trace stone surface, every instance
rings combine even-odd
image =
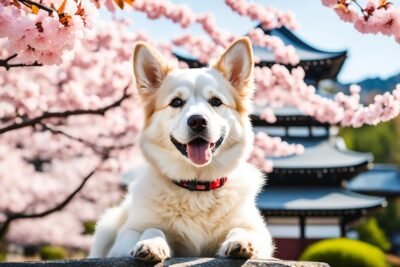
[[[16,263],[0,263],[0,267],[77,267],[127,267],[136,266],[140,267],[155,266],[159,267],[164,266],[170,266],[179,267],[190,266],[225,267],[236,267],[240,266],[251,267],[329,267],[329,265],[324,263],[310,262],[299,262],[275,260],[243,260],[237,259],[215,258],[171,258],[162,263],[147,263],[130,258],[112,258],[108,259],[88,259],[76,260],[32,262]]]

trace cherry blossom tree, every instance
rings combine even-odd
[[[0,106],[1,114],[0,139],[1,175],[0,233],[13,243],[29,244],[52,243],[86,248],[90,239],[82,234],[82,221],[94,220],[104,208],[119,200],[121,192],[118,182],[120,173],[126,169],[128,160],[134,157],[136,135],[140,127],[141,115],[134,96],[130,59],[132,46],[137,37],[124,34],[122,29],[128,25],[122,21],[101,24],[101,30],[80,40],[74,47],[75,55],[70,55],[58,66],[27,67],[15,68],[0,71]],[[45,216],[46,219],[34,219]]]
[[[119,185],[121,175],[132,166],[137,158],[136,138],[140,128],[141,114],[136,97],[130,61],[133,44],[136,40],[145,40],[157,47],[171,63],[186,68],[172,54],[173,47],[182,47],[205,64],[238,36],[217,27],[217,22],[211,13],[197,14],[186,5],[178,5],[166,0],[0,0],[0,160],[0,239],[23,245],[49,243],[87,249],[91,237],[82,235],[84,221],[95,220],[104,209],[120,199],[122,192]],[[367,106],[360,103],[360,89],[357,85],[350,87],[350,96],[339,92],[333,100],[318,95],[316,89],[304,82],[304,70],[297,66],[290,71],[285,67],[298,65],[299,59],[293,47],[287,46],[279,38],[266,35],[260,28],[249,31],[249,37],[254,44],[270,49],[274,54],[276,62],[271,68],[259,67],[255,68],[256,104],[265,108],[261,111],[261,118],[272,123],[276,120],[272,109],[284,105],[291,105],[322,122],[345,126],[359,127],[366,124],[372,125],[395,118],[400,112],[400,84],[391,92],[376,96],[374,102]],[[386,1],[369,1],[364,9],[355,1],[332,1],[322,0],[323,4],[331,8],[344,20],[354,24],[357,30],[366,33],[380,33],[393,36],[399,42],[400,30],[398,9]],[[171,43],[155,42],[143,32],[128,33],[130,21],[114,19],[107,22],[97,19],[99,7],[105,7],[110,13],[122,8],[127,12],[142,12],[150,19],[165,18],[184,28],[196,24],[201,26],[208,38],[191,35],[174,36]],[[269,30],[283,26],[294,29],[298,26],[293,13],[243,0],[225,0],[226,6],[239,15],[260,23]],[[296,144],[290,144],[262,133],[257,133],[253,152],[249,160],[266,171],[271,171],[273,163],[265,158],[301,154],[305,148]]]

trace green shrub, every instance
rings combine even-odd
[[[67,257],[67,251],[63,247],[55,246],[44,246],[40,248],[40,258],[43,260],[49,260],[62,259],[66,259]]]
[[[370,218],[364,223],[358,227],[356,229],[359,235],[359,239],[362,241],[366,242],[375,246],[386,252],[387,251],[391,248],[391,244],[390,243],[387,239],[384,232],[382,231],[377,222],[376,218]]]
[[[1,252],[0,252],[0,262],[5,262],[6,260],[6,254]]]
[[[3,262],[7,260],[7,246],[5,242],[0,239],[0,262]]]
[[[316,261],[328,263],[332,267],[348,267],[352,266],[361,267],[389,267],[384,254],[380,249],[369,244],[361,241],[342,238],[337,239],[329,239],[317,242],[308,247],[303,253],[300,258],[300,260],[311,261]]]
[[[84,234],[93,235],[95,231],[96,223],[95,221],[86,221],[83,223],[84,229],[83,235]]]

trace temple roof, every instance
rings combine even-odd
[[[304,188],[294,187],[267,187],[258,195],[257,204],[262,213],[268,216],[316,216],[320,217],[325,216],[342,216],[346,215],[351,216],[364,216],[367,211],[385,206],[386,202],[384,198],[378,197],[367,196],[356,193],[337,187],[330,188],[320,187],[308,187]]]
[[[261,29],[268,35],[279,37],[287,45],[292,45],[300,59],[300,63],[296,66],[286,65],[288,69],[299,66],[303,67],[306,73],[305,79],[311,83],[316,84],[321,80],[326,79],[334,79],[335,81],[347,57],[347,50],[331,52],[318,49],[306,43],[291,31],[285,27],[278,28],[270,30],[265,29],[260,25],[256,26]],[[265,66],[269,67],[276,63],[273,54],[269,49],[257,46],[253,46],[255,56],[261,59],[261,62],[255,65]]]
[[[273,169],[272,173],[268,174],[268,184],[273,185],[284,186],[288,185],[295,186],[314,186],[318,185],[325,186],[330,186],[335,185],[340,186],[343,180],[347,180],[368,169],[369,164],[373,161],[373,157],[371,153],[365,153],[350,151],[346,149],[344,142],[340,137],[332,137],[328,139],[322,138],[305,139],[303,138],[284,138],[289,143],[302,144],[305,149],[303,154],[277,158],[272,158],[273,164]]]
[[[256,28],[260,28],[267,34],[281,38],[285,45],[292,45],[300,58],[300,62],[297,66],[302,66],[306,72],[305,79],[312,83],[316,84],[319,81],[325,79],[336,79],[346,58],[347,50],[331,52],[318,49],[306,43],[285,27],[270,30],[264,29],[260,24]],[[255,57],[260,59],[260,62],[256,63],[256,66],[267,66],[269,67],[276,63],[274,58],[274,54],[267,48],[253,45],[253,50]],[[191,68],[196,67],[202,67],[206,65],[201,63],[196,58],[185,53],[178,49],[174,54],[178,59],[180,61],[186,62]],[[296,66],[286,65],[290,69]]]
[[[346,187],[350,190],[362,193],[384,196],[400,196],[400,170],[396,166],[384,164],[376,164],[370,171],[360,174],[347,183]]]
[[[270,30],[265,29],[260,25],[258,25],[257,28],[261,28],[266,34],[280,38],[286,45],[291,45],[295,48],[296,52],[299,57],[301,61],[315,61],[322,60],[331,59],[339,57],[346,56],[347,50],[340,51],[336,51],[332,52],[318,49],[308,44],[297,36],[291,31],[285,27],[277,28]],[[274,62],[274,57],[273,53],[269,50],[262,47],[257,46],[253,46],[254,54],[260,58],[262,62]]]
[[[318,121],[314,118],[310,116],[306,115],[296,107],[288,106],[277,108],[272,108],[277,120],[273,123],[270,123],[264,120],[259,118],[259,115],[264,107],[255,106],[255,108],[251,116],[250,115],[253,125],[254,126],[258,126],[285,127],[302,126],[306,127],[310,127],[314,126],[327,128],[331,126],[329,123],[322,123]]]
[[[331,138],[331,140],[294,140],[290,138],[284,140],[292,143],[296,143],[300,142],[306,148],[302,155],[277,158],[273,159],[275,169],[276,168],[322,168],[351,167],[372,161],[372,153],[364,153],[351,151],[342,146],[342,138]]]

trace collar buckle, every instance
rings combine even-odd
[[[173,181],[174,183],[180,187],[181,187],[190,191],[209,191],[220,188],[221,187],[226,183],[227,179],[227,177],[222,177],[210,182],[206,182],[186,181]]]

